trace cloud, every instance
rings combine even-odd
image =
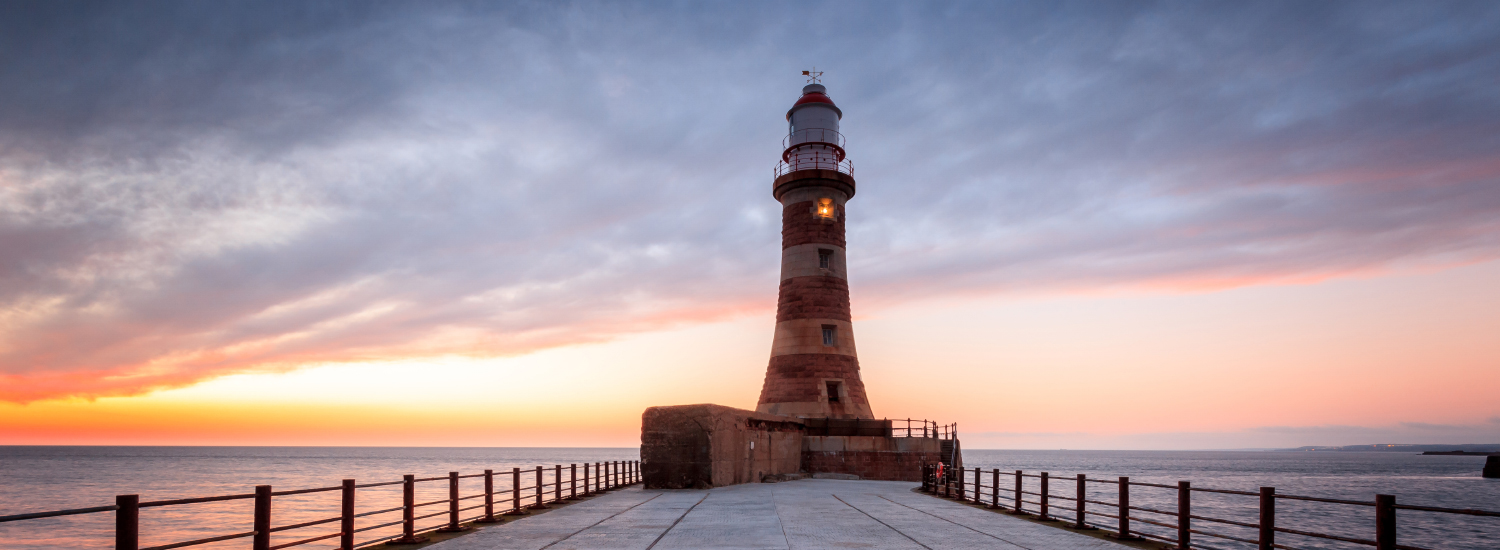
[[[777,259],[777,207],[766,192],[797,70],[818,63],[842,109],[861,192],[851,206],[850,242],[858,308],[873,308],[927,296],[1121,286],[1193,289],[1311,280],[1390,269],[1461,264],[1500,257],[1500,101],[1486,77],[1500,70],[1497,8],[1487,5],[1272,4],[1179,6],[871,5],[708,6],[677,9],[585,3],[477,7],[463,4],[42,4],[7,5],[0,29],[0,267],[0,400],[127,395],[228,373],[332,362],[450,354],[505,355],[771,309]]]

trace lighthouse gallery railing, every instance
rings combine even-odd
[[[842,134],[832,129],[809,128],[789,133],[783,140],[784,150],[781,161],[773,169],[773,177],[778,177],[793,172],[804,170],[830,170],[853,176],[852,161],[848,159],[844,148],[846,140]]]

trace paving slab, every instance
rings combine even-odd
[[[542,514],[488,527],[475,533],[428,546],[434,550],[550,550],[595,549],[666,550],[695,549],[782,550],[859,548],[900,550],[990,548],[1006,550],[1128,550],[1124,545],[913,492],[914,483],[809,479],[771,484],[745,484],[707,490],[644,490],[638,487],[625,488]]]

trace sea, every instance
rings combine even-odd
[[[637,448],[469,448],[0,446],[0,515],[111,505],[118,494],[139,494],[142,501],[250,493],[255,485],[272,485],[275,491],[335,486],[348,477],[360,483],[396,481],[409,474],[424,478],[495,470],[497,490],[509,489],[511,468],[523,469],[528,486],[540,465],[549,483],[556,464],[569,480],[571,464],[639,460]],[[1400,504],[1500,510],[1500,480],[1480,477],[1484,457],[1365,452],[964,450],[965,468],[981,468],[984,486],[998,468],[1003,487],[1012,487],[1014,470],[1063,478],[1118,479],[1172,485],[1189,480],[1193,487],[1247,491],[1274,486],[1278,493],[1373,502],[1374,494],[1393,494]],[[250,499],[142,509],[141,515],[142,548],[251,530]],[[1500,550],[1500,519],[1403,510],[1398,512],[1399,544],[1435,550]],[[113,514],[103,513],[0,524],[0,549],[43,549],[112,548]],[[1374,508],[1279,499],[1277,525],[1362,539],[1374,539]],[[340,507],[338,491],[274,498],[273,525],[279,526],[336,516]],[[1255,497],[1194,492],[1193,514],[1255,524],[1259,504]],[[392,508],[401,503],[400,485],[359,490],[358,512]],[[1176,489],[1131,487],[1132,505],[1175,512]],[[1332,550],[1369,547],[1281,533],[1277,542],[1292,548]],[[336,531],[336,523],[274,534],[275,545]],[[1193,529],[1254,540],[1254,529],[1197,521]],[[418,503],[447,498],[446,481],[418,483]],[[1243,550],[1253,545],[1195,534],[1194,547]],[[1117,484],[1089,483],[1090,500],[1115,502]],[[1073,481],[1058,478],[1050,483],[1052,494],[1073,496]],[[248,538],[193,547],[219,549],[249,547]],[[398,526],[360,533],[357,542],[397,533]],[[1137,521],[1135,529],[1163,535],[1176,534],[1168,529]],[[483,489],[479,479],[464,479],[461,492],[467,496]],[[361,526],[398,520],[398,512],[369,518]],[[1173,524],[1172,518],[1137,510],[1139,516]],[[1039,480],[1027,477],[1024,491],[1037,492]],[[335,548],[332,539],[298,548]],[[1113,528],[1113,518],[1093,517],[1090,521]],[[1113,513],[1108,507],[1090,504],[1090,510]],[[442,521],[442,516],[418,522],[426,526]],[[1070,518],[1072,512],[1054,509],[1054,513]],[[1001,504],[1008,504],[1009,493],[1001,492]],[[1054,501],[1053,505],[1071,507],[1068,501]]]

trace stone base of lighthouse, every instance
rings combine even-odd
[[[954,441],[928,437],[899,437],[888,420],[795,418],[709,404],[650,407],[643,413],[641,454],[643,479],[647,489],[702,488],[830,475],[875,480],[920,481],[922,465],[941,462],[961,468],[961,456]]]

